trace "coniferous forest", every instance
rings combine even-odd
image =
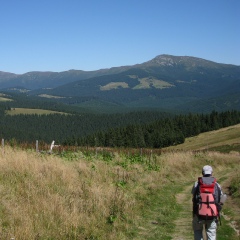
[[[180,115],[172,117],[163,118],[148,124],[132,124],[125,127],[111,129],[106,132],[101,132],[79,139],[65,142],[68,144],[72,144],[93,146],[116,147],[129,147],[136,148],[140,147],[155,148],[160,148],[183,143],[187,137],[195,136],[201,133],[218,129],[236,124],[240,122],[240,112],[232,111],[219,113],[214,111],[210,114],[196,114]]]
[[[160,148],[183,143],[187,137],[198,135],[200,133],[218,129],[240,123],[240,112],[234,110],[223,112],[218,112],[214,111],[208,114],[194,114],[176,115],[152,111],[124,113],[120,114],[103,114],[77,113],[70,113],[66,115],[62,114],[47,114],[39,115],[35,114],[27,115],[28,114],[10,115],[6,114],[6,110],[10,108],[4,104],[0,104],[0,137],[8,141],[13,140],[22,143],[32,143],[38,140],[42,142],[49,143],[54,139],[58,144],[71,146],[114,147],[129,147],[136,148],[140,147],[153,148]]]

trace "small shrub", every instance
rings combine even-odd
[[[236,198],[240,198],[240,175],[237,175],[237,176],[233,178],[230,184],[229,189],[230,193],[232,196],[232,197]]]
[[[109,162],[113,160],[114,156],[114,154],[110,152],[104,150],[105,151],[103,151],[100,153],[99,154],[100,156],[98,157],[104,161]]]

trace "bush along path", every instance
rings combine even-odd
[[[176,194],[176,203],[181,207],[177,208],[180,210],[178,214],[178,218],[174,219],[174,232],[172,235],[172,240],[192,240],[194,236],[192,228],[192,206],[191,191],[193,183],[186,185],[180,193]],[[227,206],[223,206],[223,209],[221,213],[221,225],[218,225],[217,236],[218,240],[224,240],[228,239],[235,240],[239,240],[240,238],[239,231],[234,223],[231,219],[231,212],[237,209],[230,210],[229,207],[232,203],[232,199],[229,195],[227,201],[230,202]],[[221,186],[226,186],[225,180],[224,182],[220,182]],[[205,240],[207,240],[206,236],[203,236]],[[223,177],[226,179],[228,178]]]

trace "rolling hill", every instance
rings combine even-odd
[[[60,101],[67,104],[82,106],[106,108],[114,107],[115,109],[125,107],[132,109],[140,108],[177,111],[200,112],[208,112],[213,110],[222,111],[233,109],[240,110],[240,66],[218,63],[194,57],[182,56],[160,55],[153,59],[144,63],[131,66],[125,66],[86,72],[88,71],[73,70],[58,73],[50,72],[32,72],[20,75],[1,72],[0,77],[1,89],[6,91],[24,89],[31,95],[38,96],[42,98],[51,98],[55,101]]]

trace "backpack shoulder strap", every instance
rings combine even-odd
[[[200,191],[200,185],[198,180],[196,187],[195,185],[195,189],[194,191],[192,200],[193,204],[193,214],[197,214],[198,212],[199,195]]]
[[[202,183],[202,177],[198,177],[198,183]]]

